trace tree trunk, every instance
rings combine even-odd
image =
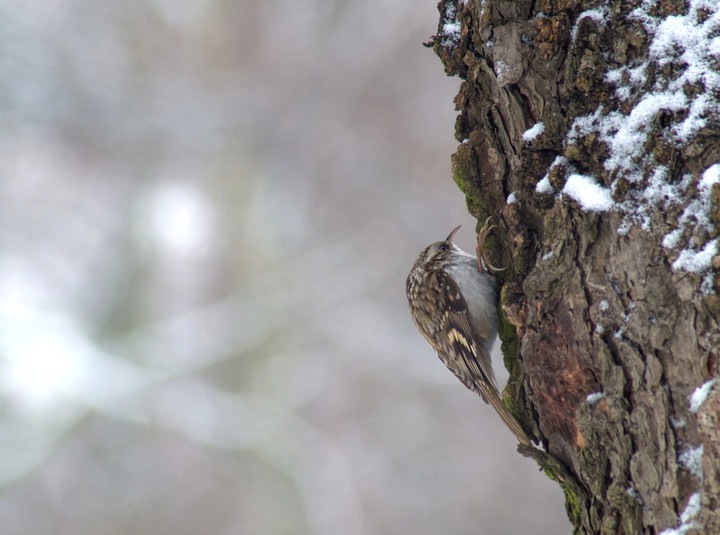
[[[469,210],[481,222],[492,215],[499,228],[489,246],[493,265],[510,267],[500,273],[503,353],[512,377],[504,395],[518,417],[564,468],[545,467],[565,490],[567,510],[577,533],[684,533],[720,533],[718,502],[720,494],[720,388],[713,388],[720,345],[720,260],[718,242],[720,223],[720,36],[720,12],[716,0],[600,1],[562,0],[442,0],[439,33],[431,41],[447,72],[463,79],[456,101],[458,150],[452,157],[453,177],[467,197]]]

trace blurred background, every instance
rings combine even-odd
[[[0,523],[2,534],[457,534],[570,533],[560,489],[514,451],[514,439],[491,410],[446,370],[409,320],[403,280],[421,248],[463,223],[458,243],[471,250],[475,226],[450,175],[449,155],[455,150],[453,98],[460,80],[445,78],[440,61],[420,44],[437,30],[435,0],[298,1],[164,0],[0,0]]]

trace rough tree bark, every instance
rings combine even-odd
[[[453,178],[467,197],[469,210],[481,222],[491,215],[500,226],[491,249],[492,264],[511,266],[500,274],[503,353],[511,376],[505,399],[526,427],[564,467],[545,469],[564,487],[567,511],[577,533],[720,533],[720,426],[720,390],[712,383],[720,350],[720,260],[718,242],[720,223],[720,123],[720,17],[716,0],[535,0],[441,0],[439,32],[430,42],[448,73],[463,80],[456,99],[458,151],[452,157]]]

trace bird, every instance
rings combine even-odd
[[[430,244],[418,256],[406,280],[406,293],[412,317],[420,332],[435,350],[443,363],[466,387],[477,394],[496,411],[502,420],[513,433],[521,445],[531,447],[531,442],[520,423],[504,404],[499,393],[493,370],[490,353],[497,335],[497,301],[494,277],[488,273],[483,260],[483,247],[488,234],[494,225],[488,226],[489,218],[478,236],[477,256],[466,253],[452,241],[461,226],[454,228],[445,240]]]

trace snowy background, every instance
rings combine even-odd
[[[143,0],[96,2],[89,0],[0,0],[0,401],[2,405],[0,452],[0,523],[3,535],[172,533],[176,535],[227,534],[570,533],[560,489],[514,451],[514,439],[491,410],[446,371],[413,326],[405,306],[404,279],[419,249],[463,223],[459,245],[472,248],[474,223],[449,173],[455,113],[451,102],[460,81],[445,77],[439,60],[420,44],[436,31],[436,2],[375,0],[359,3],[317,1]]]

